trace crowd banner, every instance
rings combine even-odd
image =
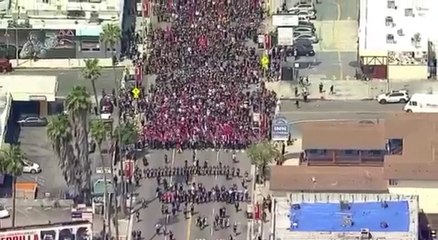
[[[289,138],[290,131],[290,127],[289,123],[286,118],[285,118],[281,116],[278,116],[273,119],[272,123],[271,136],[273,141],[287,141]]]

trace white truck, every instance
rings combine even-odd
[[[416,93],[415,95],[414,93],[404,107],[404,111],[408,112],[419,113],[438,113],[438,94],[430,94]]]

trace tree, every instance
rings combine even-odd
[[[52,148],[54,151],[58,159],[60,168],[67,185],[75,188],[76,193],[80,192],[81,185],[82,185],[77,173],[81,173],[81,165],[78,158],[77,159],[74,155],[72,143],[73,138],[72,131],[72,127],[69,120],[68,115],[60,114],[54,118],[49,121],[47,128],[47,135],[51,143]]]
[[[267,141],[263,141],[263,142],[252,144],[247,151],[247,154],[251,161],[251,163],[255,165],[257,169],[259,177],[264,178],[266,170],[266,166],[271,163],[272,163],[274,159],[278,159],[281,155],[280,151],[272,144],[271,143]]]
[[[65,105],[68,112],[70,124],[73,131],[73,147],[75,156],[79,161],[79,169],[82,169],[79,175],[81,185],[80,187],[81,193],[86,200],[89,200],[91,188],[91,178],[92,172],[91,167],[91,163],[89,159],[89,149],[88,128],[89,122],[88,120],[91,108],[91,103],[89,94],[84,86],[74,86],[70,93],[66,97]]]
[[[21,149],[19,145],[11,145],[7,150],[1,150],[1,156],[2,160],[1,163],[2,172],[12,176],[13,180],[12,187],[12,227],[15,227],[16,209],[16,183],[17,177],[21,175],[23,168],[25,156]]]
[[[114,79],[115,93],[115,102],[114,113],[116,116],[120,116],[119,111],[119,95],[118,91],[120,87],[119,86],[119,82],[116,74],[115,65],[115,60],[116,58],[114,49],[116,45],[120,42],[121,36],[122,36],[120,26],[110,23],[103,26],[102,31],[100,38],[105,45],[110,47],[112,54],[112,66]],[[121,205],[122,215],[126,215],[126,206],[125,194],[126,190],[124,184],[122,184]],[[121,142],[121,132],[117,131],[115,135],[118,141],[116,142]],[[113,146],[119,148],[118,154],[120,154],[120,147],[113,140]],[[113,122],[117,129],[121,129],[116,127],[120,124],[120,120]],[[119,237],[118,226],[116,226],[116,239],[120,238]],[[118,211],[116,211],[116,218],[115,223],[118,224]],[[123,172],[123,164],[120,160],[120,170]],[[117,207],[117,198],[114,198],[116,209]],[[120,155],[117,157],[120,159]]]
[[[90,127],[91,135],[97,146],[102,167],[104,171],[103,172],[103,179],[105,184],[104,193],[104,206],[103,229],[103,236],[106,236],[106,226],[110,227],[109,212],[108,195],[107,182],[108,184],[107,178],[107,174],[105,170],[106,169],[102,151],[102,144],[108,135],[109,131],[107,125],[100,119],[95,120],[91,121]]]
[[[120,141],[121,147],[123,147],[134,144],[137,142],[138,136],[138,132],[137,128],[135,124],[130,122],[124,122],[126,123],[121,123],[115,130],[116,133],[119,133],[119,131],[121,136]]]
[[[98,101],[96,85],[96,81],[101,75],[102,68],[99,64],[99,60],[97,59],[86,59],[85,62],[85,66],[82,70],[82,74],[85,79],[90,81],[92,85],[95,103],[98,110],[100,106]]]

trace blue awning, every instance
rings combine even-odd
[[[102,27],[100,26],[86,26],[88,27],[78,28],[76,32],[77,36],[100,36],[100,34],[102,31]]]

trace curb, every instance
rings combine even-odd
[[[348,98],[342,99],[324,98],[309,98],[308,97],[307,102],[325,101],[371,101],[376,100],[373,98]],[[287,98],[283,97],[278,98],[281,100],[290,101],[294,101],[298,100],[299,101],[303,101],[303,98],[297,97],[295,97]]]
[[[132,240],[132,236],[131,232],[132,234],[134,219],[133,214],[130,214],[127,230],[127,235],[126,233],[127,237],[126,235],[127,240]]]

